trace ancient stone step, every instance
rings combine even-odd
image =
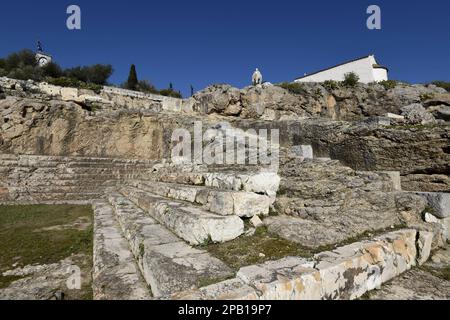
[[[279,186],[280,179],[277,173],[268,171],[262,172],[245,172],[243,173],[231,171],[217,171],[215,172],[175,172],[156,174],[154,176],[156,180],[161,182],[182,184],[197,185],[202,185],[225,190],[253,192],[270,196],[275,196]]]
[[[275,199],[266,195],[262,195],[251,192],[239,191],[221,190],[214,188],[202,186],[162,183],[161,182],[155,183],[138,181],[129,184],[144,191],[152,193],[160,196],[189,202],[199,204],[204,210],[221,215],[236,215],[240,217],[252,217],[255,215],[268,215],[270,206]]]
[[[94,202],[94,254],[93,287],[94,299],[99,300],[126,300],[151,299],[150,291],[141,275],[127,241],[121,234],[120,227],[114,217],[112,207],[104,201]]]
[[[36,193],[36,194],[41,193],[50,193],[54,194],[65,193],[78,193],[82,194],[93,193],[99,193],[103,188],[96,185],[85,185],[81,183],[75,186],[66,186],[60,185],[62,186],[49,185],[45,186],[41,185],[13,186],[9,186],[8,189],[11,191],[21,191],[26,190],[29,194]]]
[[[209,241],[218,242],[225,242],[236,238],[242,234],[244,230],[244,225],[242,220],[236,216],[223,216],[211,213],[204,210],[200,207],[187,202],[169,199],[131,187],[124,187],[119,190],[141,208],[147,212],[154,218],[178,236],[193,245],[199,245]]]
[[[424,255],[428,258],[429,252],[425,253],[420,251],[420,247],[416,244],[417,231],[412,229],[405,229],[385,234],[370,240],[358,242],[329,251],[317,254],[311,259],[296,257],[286,257],[276,261],[269,261],[262,264],[247,266],[240,269],[235,278],[193,290],[178,293],[166,298],[193,300],[221,299],[302,300],[345,300],[358,298],[367,292],[376,288],[417,265],[417,257]]]
[[[60,186],[67,187],[85,187],[90,188],[90,187],[94,188],[98,188],[102,186],[112,186],[116,184],[116,182],[112,180],[95,180],[91,179],[87,180],[81,180],[69,179],[65,180],[57,179],[47,180],[27,181],[25,185],[22,181],[13,181],[8,183],[9,188],[22,188],[25,186],[29,188],[31,187],[36,188],[41,187],[43,188]]]
[[[155,220],[125,197],[116,193],[111,193],[108,198],[114,209],[116,216],[136,258],[145,280],[150,286],[155,297],[169,295],[179,291],[200,287],[204,283],[233,276],[231,270],[224,263],[210,255],[205,251],[191,247]]]
[[[22,164],[33,163],[98,163],[108,163],[139,164],[145,164],[152,165],[158,162],[151,160],[133,159],[111,158],[91,157],[69,156],[58,156],[36,155],[24,155],[4,154],[0,154],[0,162],[7,161],[18,161]]]
[[[39,193],[37,192],[33,192],[35,193],[21,194],[17,197],[13,197],[14,201],[21,202],[31,202],[36,203],[44,201],[63,200],[93,200],[102,198],[104,194],[102,193],[51,193],[43,192]],[[15,193],[10,193],[13,195]]]

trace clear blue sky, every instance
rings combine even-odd
[[[240,87],[246,86],[255,67],[259,67],[265,80],[273,82],[289,81],[301,75],[373,52],[379,61],[390,68],[390,78],[417,83],[439,79],[450,80],[450,0],[408,1],[404,0],[374,1],[359,0],[285,1],[244,1],[185,0],[149,1],[39,0],[17,1],[2,1],[0,8],[0,56],[25,48],[34,49],[37,38],[41,40],[45,50],[52,54],[55,60],[64,67],[98,63],[111,63],[115,70],[110,82],[118,84],[127,78],[130,64],[136,64],[139,78],[149,80],[159,88],[167,87],[170,82],[186,96],[191,83],[197,91],[212,83],[228,83]],[[82,11],[82,31],[69,31],[66,27],[66,7],[71,4],[78,4]],[[366,8],[371,4],[378,4],[382,10],[382,31],[371,31],[366,28]]]

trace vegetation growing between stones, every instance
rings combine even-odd
[[[276,85],[278,86],[285,89],[291,93],[296,94],[305,94],[305,92],[306,92],[301,83],[293,83],[283,82]]]
[[[423,102],[427,100],[435,98],[434,97],[434,95],[429,93],[425,93],[425,94],[420,95],[420,100]]]
[[[389,90],[394,88],[398,85],[398,81],[394,80],[384,80],[386,81],[381,81],[377,83],[381,85],[386,89],[384,90]]]
[[[339,88],[339,83],[337,81],[331,80],[326,80],[328,81],[324,81],[322,85],[325,86],[323,87],[329,91],[335,90]]]
[[[228,276],[230,277],[219,277],[201,278],[197,283],[197,287],[200,288],[204,287],[218,283],[228,280],[233,278],[233,276]]]
[[[5,277],[1,275],[5,271],[29,265],[38,265],[55,263],[72,256],[82,270],[82,276],[89,278],[92,267],[93,235],[92,218],[93,213],[90,206],[66,205],[30,205],[10,206],[0,205],[0,288],[6,287],[19,277]],[[90,280],[83,283],[82,289],[79,293],[81,299],[88,299],[92,297]]]
[[[269,231],[266,226],[259,227],[252,236],[244,235],[231,241],[223,243],[211,243],[200,246],[215,257],[223,261],[236,272],[242,267],[250,265],[259,264],[268,261],[280,259],[284,257],[291,256],[310,258],[315,254],[326,251],[331,251],[337,248],[357,242],[370,239],[376,236],[405,228],[405,225],[397,225],[390,228],[380,230],[368,231],[335,244],[312,248],[303,246],[297,243],[284,239]]]
[[[265,226],[256,229],[254,235],[250,236],[242,236],[234,240],[223,243],[208,244],[201,247],[207,250],[210,254],[223,261],[234,270],[238,271],[241,267],[265,262],[266,261],[280,259],[287,256],[292,256],[311,257],[313,252],[295,243],[285,240],[274,234],[269,232]]]

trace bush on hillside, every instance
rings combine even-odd
[[[431,83],[437,86],[445,89],[449,92],[450,92],[450,82],[442,81],[434,81]],[[0,67],[1,69],[1,65]]]
[[[344,74],[344,81],[342,82],[344,86],[349,87],[355,87],[358,83],[360,78],[359,77],[356,73],[352,72],[351,72]]]
[[[64,75],[68,78],[72,78],[86,83],[90,83],[100,85],[106,85],[108,78],[113,74],[113,69],[111,65],[95,64],[97,65],[79,67],[81,66],[68,69],[64,71]]]
[[[339,88],[339,83],[337,81],[331,80],[326,80],[328,81],[324,81],[322,85],[323,85],[323,87],[329,91],[331,91],[335,90]]]
[[[146,93],[158,94],[159,92],[153,84],[146,80],[142,80],[140,81],[139,81],[136,87],[138,91]]]
[[[305,94],[305,91],[302,84],[300,83],[294,82],[292,83],[284,82],[277,85],[278,86],[282,88],[283,88],[291,93],[296,94]]]
[[[381,85],[386,89],[384,90],[389,90],[394,88],[398,85],[398,81],[394,80],[384,80],[386,81],[381,81],[377,83]]]
[[[174,90],[174,89],[169,88],[167,89],[163,89],[159,91],[159,93],[160,95],[172,97],[177,98],[182,98],[182,97],[181,93]]]

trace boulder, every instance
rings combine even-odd
[[[412,124],[421,124],[423,125],[428,124],[435,123],[435,119],[432,114],[426,111],[426,109],[420,104],[416,103],[404,107],[401,109],[402,113],[402,114],[405,118],[407,123]]]

